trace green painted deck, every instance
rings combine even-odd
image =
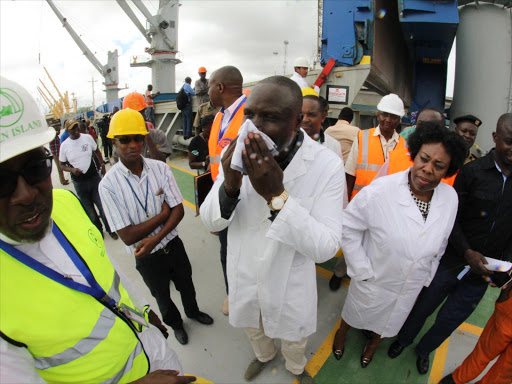
[[[499,293],[497,289],[490,288],[475,311],[463,325],[439,348],[430,356],[431,364],[431,371],[426,375],[419,375],[416,369],[416,356],[413,345],[405,349],[401,356],[395,359],[390,359],[387,355],[387,349],[394,339],[387,339],[380,345],[371,363],[365,370],[360,367],[360,359],[366,340],[360,331],[352,329],[348,334],[343,358],[339,362],[331,355],[332,341],[337,325],[332,329],[322,345],[310,359],[307,368],[314,376],[317,384],[366,383],[376,384],[415,383],[421,384],[436,383],[446,374],[450,372],[463,361],[464,357],[469,353],[494,309],[494,303]],[[189,170],[184,161],[179,161],[171,165],[174,176],[188,206],[194,205],[194,171]],[[327,284],[326,278],[330,278],[336,260],[332,259],[319,265],[317,269],[322,284]],[[433,323],[437,311],[428,320],[416,341],[420,338]],[[347,289],[343,285],[340,290]],[[457,344],[464,346],[457,348]]]

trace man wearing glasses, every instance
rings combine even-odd
[[[118,236],[109,226],[105,216],[98,191],[98,187],[101,179],[92,156],[96,156],[98,164],[101,164],[101,173],[105,176],[105,165],[100,151],[94,139],[89,134],[81,134],[78,129],[80,124],[77,119],[72,118],[65,121],[65,128],[69,135],[69,139],[62,143],[60,148],[59,159],[62,165],[64,171],[70,172],[72,181],[79,199],[83,205],[86,212],[89,217],[101,233],[103,233],[103,228],[100,219],[102,220],[106,230],[112,239],[117,240]],[[96,208],[100,215],[96,212]]]
[[[106,254],[101,234],[87,216],[79,202],[71,192],[52,188],[52,158],[43,146],[50,142],[57,132],[47,126],[34,99],[18,84],[0,77],[0,233],[0,383],[36,383],[121,382],[134,383],[163,382],[179,384],[194,381],[194,377],[177,376],[181,366],[174,352],[169,348],[162,334],[165,330],[157,315],[144,306],[145,302],[122,273],[118,273]],[[136,312],[142,312],[139,318],[132,315]],[[127,308],[135,308],[132,314]]]
[[[173,328],[177,340],[182,344],[188,343],[188,336],[184,328],[180,312],[170,297],[170,283],[172,280],[180,293],[186,316],[203,324],[213,324],[213,319],[208,315],[199,311],[193,282],[191,265],[182,242],[178,235],[177,226],[184,216],[183,199],[170,169],[163,161],[143,158],[141,154],[144,138],[148,134],[143,117],[140,113],[131,109],[123,109],[112,118],[107,138],[112,138],[120,159],[111,169],[100,183],[99,191],[110,227],[118,233],[130,252],[136,259],[136,267],[156,300],[165,323]]]

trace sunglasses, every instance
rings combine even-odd
[[[52,169],[52,162],[53,156],[50,155],[42,159],[30,161],[26,165],[21,171],[0,173],[0,180],[3,180],[0,184],[0,198],[5,198],[11,195],[16,189],[19,177],[22,176],[29,185],[34,185],[44,181],[51,175]]]
[[[140,143],[144,141],[144,136],[142,135],[136,135],[132,136],[123,136],[118,138],[114,138],[114,140],[116,140],[125,145],[130,143],[133,141],[137,143]]]

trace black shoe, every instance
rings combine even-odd
[[[337,350],[333,343],[332,352],[333,350],[333,354],[336,359],[336,360],[340,360],[343,356],[344,352],[344,348],[340,350]]]
[[[400,344],[398,340],[395,340],[390,346],[388,350],[388,356],[393,359],[397,357],[402,353],[405,348],[405,347]]]
[[[366,368],[370,363],[373,360],[370,358],[364,358],[362,354],[360,360],[361,366],[362,368]]]
[[[338,277],[337,276],[333,274],[333,275],[329,281],[329,286],[332,291],[337,291],[340,287],[342,280],[342,278]]]
[[[177,340],[180,344],[185,345],[188,343],[188,336],[184,328],[182,328],[174,330],[174,333]]]
[[[209,325],[213,323],[214,322],[212,318],[208,315],[207,314],[202,312],[198,312],[198,313],[196,316],[192,317],[192,319],[197,321],[202,324],[207,325]]]
[[[416,364],[418,372],[423,375],[428,373],[429,369],[429,359],[424,359],[418,356],[417,361],[416,359]]]
[[[456,384],[452,376],[452,374],[450,374],[446,376],[438,383],[441,384]]]

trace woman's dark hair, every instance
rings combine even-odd
[[[215,118],[215,114],[211,114],[205,116],[200,119],[200,128],[203,129],[206,127],[210,126],[211,127],[213,123]]]
[[[436,122],[429,121],[425,122],[421,122],[416,126],[416,130],[410,135],[407,141],[409,149],[411,160],[414,160],[423,144],[438,143],[442,143],[446,151],[450,156],[451,160],[445,177],[453,176],[462,167],[467,156],[466,144],[460,135],[454,132],[450,131],[443,125]]]

